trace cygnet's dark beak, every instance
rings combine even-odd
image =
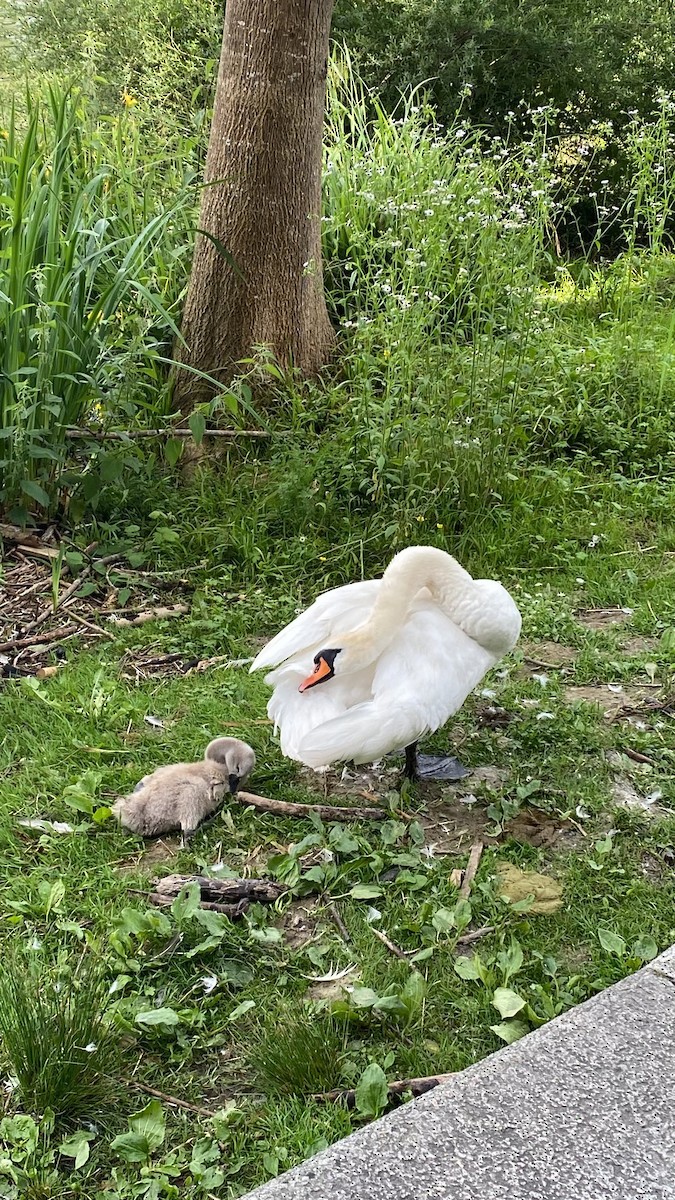
[[[228,779],[230,792],[233,796],[237,792],[240,781],[240,777],[236,774],[230,774]]]

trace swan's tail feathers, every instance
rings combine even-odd
[[[357,763],[373,762],[396,748],[402,748],[421,738],[430,729],[420,713],[401,711],[388,712],[374,702],[370,701],[355,706],[345,713],[326,722],[307,733],[299,742],[296,755],[305,765],[315,768],[325,767],[335,762],[351,760]]]

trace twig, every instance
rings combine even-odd
[[[471,847],[467,866],[464,872],[462,884],[460,888],[460,896],[465,899],[468,899],[484,848],[483,842],[479,840],[473,843]]]
[[[420,1096],[453,1078],[455,1073],[446,1073],[433,1076],[412,1078],[393,1081],[386,1086],[390,1097],[401,1095],[409,1091],[415,1096]],[[311,1099],[323,1101],[343,1101],[347,1108],[354,1108],[356,1103],[356,1089],[343,1090],[335,1089],[329,1092],[314,1094]]]
[[[655,765],[653,760],[641,752],[631,749],[633,748],[623,747],[623,752],[627,757],[636,762],[653,766]]]
[[[372,926],[371,927],[371,931],[391,953],[404,962],[409,963],[409,959],[403,950],[402,950],[389,939],[386,934]]]
[[[134,1079],[123,1078],[122,1082],[129,1086],[141,1091],[161,1100],[168,1105],[186,1110],[209,1119],[213,1119],[214,1113],[204,1108],[163,1092],[151,1086]]]
[[[335,903],[328,904],[328,912],[344,942],[350,945],[351,941],[349,931]]]
[[[239,791],[231,798],[239,801],[243,804],[280,815],[301,817],[308,816],[312,813],[317,815],[323,820],[343,821],[347,822],[357,820],[384,820],[387,815],[384,810],[377,808],[351,807],[338,807],[320,804],[305,804],[275,800],[243,791]]]
[[[90,440],[100,441],[115,440],[119,441],[166,437],[193,438],[192,430],[181,428],[172,428],[149,430],[122,430],[110,431],[82,429],[74,427],[68,427],[65,432],[67,438],[74,440]],[[212,437],[234,439],[240,437],[256,439],[269,439],[272,435],[266,431],[231,429],[206,429],[202,437]]]
[[[572,665],[571,663],[563,663],[557,664],[551,663],[526,655],[524,657],[524,661],[530,664],[543,669],[555,671],[560,670],[564,667]]]
[[[69,609],[68,614],[75,622],[111,640],[115,640],[115,635],[109,631],[79,615]]]
[[[189,612],[189,606],[184,604],[178,604],[168,607],[162,606],[149,610],[143,611],[133,618],[114,618],[113,624],[119,627],[131,627],[140,626],[154,619],[163,619],[180,616]]]
[[[470,931],[460,936],[455,943],[455,947],[469,945],[494,932],[494,926],[486,925],[472,931]]]
[[[75,623],[56,630],[32,636],[11,639],[3,643],[0,643],[0,651],[16,649],[20,649],[37,645],[62,641],[78,632],[78,627]]]

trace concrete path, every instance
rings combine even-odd
[[[639,972],[463,1072],[444,1085],[352,1135],[293,1170],[249,1194],[254,1200],[675,1200],[675,946]]]

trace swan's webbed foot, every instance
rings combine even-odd
[[[455,757],[446,755],[421,755],[417,753],[417,742],[405,747],[405,765],[403,773],[404,778],[413,782],[417,782],[429,780],[448,781],[457,781],[472,773],[460,763]]]

